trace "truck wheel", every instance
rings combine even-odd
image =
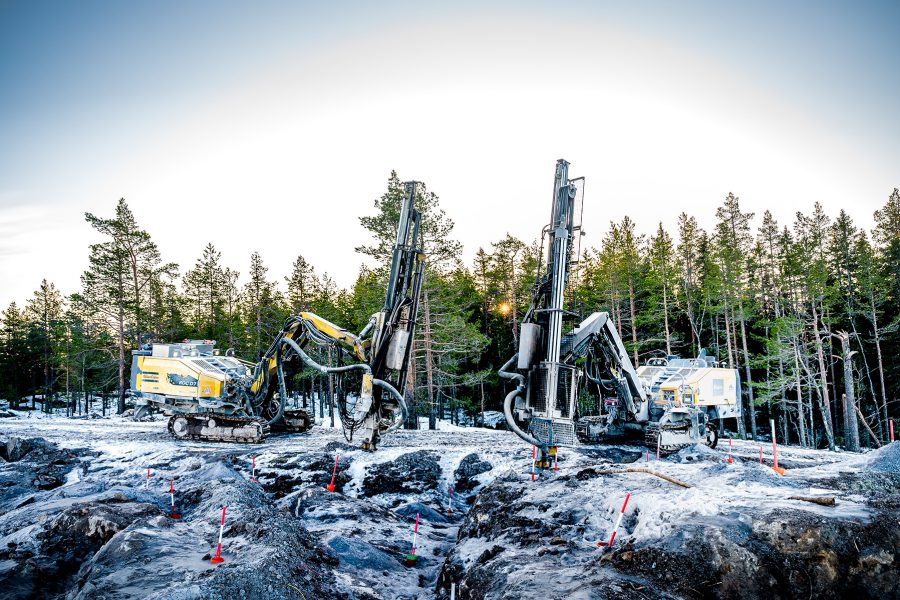
[[[712,422],[707,424],[706,444],[710,447],[714,449],[716,447],[718,440],[718,433],[716,424]]]

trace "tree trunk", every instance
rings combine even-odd
[[[821,410],[823,414],[823,421],[829,450],[835,450],[832,416],[829,405],[829,401],[826,364],[825,364],[823,346],[818,326],[819,322],[815,302],[812,303],[813,321],[813,328],[816,344],[819,365],[821,386],[821,393],[818,397]]]
[[[806,432],[804,420],[804,408],[802,394],[802,387],[800,367],[799,346],[799,339],[795,339],[795,366],[796,382],[797,396],[798,418],[798,428],[799,442],[802,447],[806,447]]]
[[[736,368],[733,358],[731,342],[733,338],[736,352],[736,334],[732,339],[732,332],[737,332],[733,325],[734,319],[733,313],[731,316],[731,320],[729,320],[729,309],[726,305],[725,312],[726,341],[728,346],[728,352],[729,368]],[[744,403],[742,390],[737,390],[736,398],[738,405],[740,415],[737,419],[738,436],[742,439],[746,439],[746,428],[743,407]]]
[[[480,405],[481,413],[483,414],[485,410],[485,406],[484,383],[484,375],[479,379],[480,391]]]
[[[877,324],[875,324],[874,327],[875,335],[874,339],[875,343],[878,366],[880,384],[882,400],[881,407],[876,406],[882,413],[883,420],[888,428],[890,419],[888,413],[888,407],[884,375],[884,371],[881,348],[880,339]],[[875,322],[873,312],[873,324]],[[885,438],[886,442],[889,438]]]
[[[513,253],[511,260],[510,295],[511,301],[512,331],[512,335],[514,344],[514,348],[518,348],[518,335],[519,337],[517,318],[517,304],[516,291],[515,268],[515,257],[516,253]],[[425,296],[427,299],[427,291]]]
[[[433,393],[433,363],[431,321],[430,308],[428,292],[426,291],[423,295],[424,318],[425,322],[424,335],[426,378],[427,393],[429,406],[429,430],[436,430],[435,405]]]
[[[334,383],[334,375],[330,372],[327,376],[328,388],[328,402],[330,422],[330,427],[335,428],[334,409],[335,394]],[[328,353],[329,366],[333,366],[333,348],[329,346]]]
[[[842,346],[846,407],[846,411],[848,428],[845,434],[846,442],[845,446],[848,451],[859,452],[860,448],[859,435],[853,377],[850,351],[849,336],[848,332],[838,332]]]
[[[118,414],[122,414],[125,410],[125,346],[124,323],[124,308],[120,306],[119,310],[118,329],[118,348],[119,352],[118,369],[118,401],[117,410]],[[104,392],[104,408],[106,401],[106,396]]]
[[[417,369],[415,351],[415,347],[413,347],[410,355],[407,373],[406,388],[404,393],[408,408],[409,414],[404,428],[409,429],[418,429],[418,412],[416,404],[415,396]],[[409,343],[414,345],[414,340],[410,339]]]
[[[741,300],[739,302],[739,309],[741,332],[743,355],[744,353],[745,379],[748,391],[748,397],[750,413],[751,435],[752,439],[756,441],[757,435],[756,410],[754,400],[754,392],[752,386],[750,363],[747,341],[747,337],[745,323],[745,317]]]
[[[634,366],[636,369],[639,365],[638,352],[638,344],[636,328],[635,292],[633,279],[629,278],[629,287],[628,285],[631,325],[632,340],[633,346]]]
[[[667,295],[667,283],[665,279],[665,275],[664,273],[663,284],[663,299],[664,321],[667,357],[672,355],[671,346],[671,338],[669,326]]]

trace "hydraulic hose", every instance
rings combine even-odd
[[[518,381],[518,386],[524,388],[525,384],[525,380],[524,376],[518,373],[507,371],[517,359],[518,357],[518,353],[516,353],[499,369],[498,374],[502,377],[508,379],[514,379]]]
[[[278,378],[279,388],[279,402],[276,414],[271,420],[267,421],[268,425],[273,425],[279,422],[283,417],[286,401],[286,391],[281,356],[281,348],[279,347],[276,352],[276,370]]]
[[[359,363],[335,367],[327,367],[320,364],[313,360],[293,339],[284,337],[282,341],[288,344],[300,357],[307,365],[323,374],[345,372],[353,370],[362,370],[371,375],[371,367],[364,363]],[[378,386],[385,390],[397,400],[400,407],[403,418],[390,427],[387,431],[391,431],[404,421],[408,412],[407,406],[401,394],[389,382],[379,379],[372,378],[373,385]]]
[[[520,438],[532,445],[542,447],[543,449],[543,444],[538,440],[520,428],[516,422],[512,413],[512,404],[515,398],[521,395],[525,388],[525,377],[518,373],[507,371],[518,358],[518,353],[516,353],[501,367],[498,373],[501,377],[518,381],[517,387],[505,397],[504,404],[504,412],[507,423],[513,432],[517,434]]]
[[[407,420],[408,410],[404,398],[396,388],[388,382],[380,379],[373,379],[373,385],[377,385],[392,395],[397,401],[401,411],[401,419],[398,419],[384,432],[387,433],[394,430]]]
[[[287,343],[300,357],[306,365],[323,374],[345,372],[353,370],[363,370],[371,375],[371,368],[366,363],[358,363],[336,367],[327,367],[320,364],[313,359],[291,338],[283,337],[282,342]]]
[[[518,386],[515,390],[511,391],[506,397],[504,401],[504,413],[508,424],[513,431],[522,439],[532,445],[543,448],[544,444],[520,428],[516,422],[512,413],[512,404],[515,398],[520,395],[524,388],[523,386]]]

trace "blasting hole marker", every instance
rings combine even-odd
[[[406,555],[405,559],[405,563],[407,566],[411,566],[415,564],[417,560],[416,549],[418,529],[419,527],[419,513],[416,513],[416,517],[414,529],[414,533],[412,545],[412,549],[410,553]]]
[[[452,514],[452,506],[453,486],[449,484],[448,489],[448,508],[447,510],[448,514]]]
[[[223,506],[221,519],[220,530],[219,534],[218,543],[215,556],[211,557],[211,563],[216,564],[224,562],[224,560],[221,555],[222,539],[226,512],[227,506]]]
[[[536,446],[533,446],[532,451],[531,477],[531,481],[535,481],[535,470],[536,450]]]
[[[656,459],[657,463],[660,459],[660,449],[661,439],[662,429],[660,429],[657,438]]]
[[[759,452],[759,464],[762,465],[763,463],[763,459],[762,455],[763,451],[761,446],[760,445]]]
[[[733,446],[732,439],[733,438],[729,437],[729,453],[727,459],[727,463],[731,464],[732,462],[733,464],[732,454],[732,450]]]
[[[894,434],[894,428],[893,419],[889,419],[890,439],[891,443],[895,441]]]
[[[175,519],[180,519],[181,515],[175,512],[174,493],[174,480],[170,478],[170,489],[171,509],[170,518]]]
[[[256,482],[255,475],[255,455],[251,455],[251,477],[250,481],[252,482]]]
[[[781,475],[784,475],[785,471],[783,468],[779,468],[777,458],[777,449],[776,432],[775,428],[774,419],[770,419],[770,424],[772,437],[773,449],[773,461],[774,465],[772,468],[773,470]]]
[[[339,454],[336,454],[331,481],[326,487],[328,492],[334,492],[335,486],[336,470],[338,466]]]
[[[149,491],[149,484],[151,471],[149,467],[147,470],[147,477],[145,483],[145,491]]]
[[[611,548],[615,539],[618,527],[619,527],[623,518],[628,502],[630,498],[630,492],[628,492],[623,503],[622,508],[617,518],[612,531],[611,536],[608,542],[601,541],[596,543],[598,547],[602,547]]]

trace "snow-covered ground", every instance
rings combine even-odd
[[[641,588],[637,597],[693,597],[686,582],[660,587],[659,573],[679,579],[679,569],[661,568],[669,556],[682,560],[693,536],[710,536],[696,548],[742,561],[729,571],[752,579],[767,568],[759,548],[766,525],[836,523],[856,531],[859,544],[872,546],[873,568],[896,570],[897,541],[886,545],[866,537],[897,503],[898,448],[860,455],[779,447],[779,464],[788,470],[782,477],[771,470],[771,445],[735,441],[729,465],[727,440],[717,451],[697,446],[657,462],[642,446],[608,446],[561,450],[559,469],[530,480],[531,449],[509,432],[439,425],[439,431],[398,431],[384,438],[376,453],[364,452],[345,442],[341,430],[317,426],[307,434],[272,436],[262,445],[175,442],[167,434],[164,421],[136,423],[121,418],[81,419],[20,417],[0,420],[2,440],[43,438],[46,442],[18,444],[7,444],[0,467],[0,585],[11,597],[122,598],[447,598],[452,583],[459,598],[522,598],[607,597]],[[627,492],[632,494],[613,550],[604,552],[595,542],[606,539]],[[211,565],[223,505],[227,505],[223,542],[224,564]],[[732,597],[729,576],[714,575],[726,584],[701,591],[700,596]],[[404,556],[411,551],[416,513],[420,518],[416,565],[404,566]],[[177,520],[169,518],[169,483],[174,483]],[[337,454],[336,492],[326,492]],[[834,498],[834,506],[809,502],[808,498]],[[250,464],[255,455],[257,482],[251,481]],[[895,516],[882,530],[899,531]],[[688,484],[684,488],[652,473]],[[653,557],[652,568],[639,557]]]

